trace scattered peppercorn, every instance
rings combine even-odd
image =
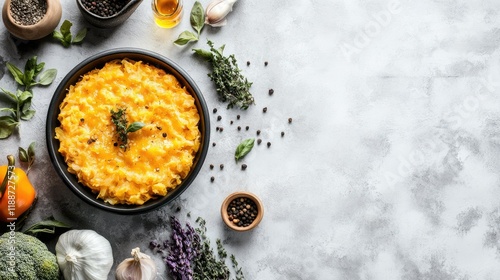
[[[239,227],[246,227],[252,224],[258,215],[258,211],[257,206],[254,201],[249,198],[243,197],[245,198],[236,198],[230,202],[227,208],[228,219],[235,225]]]
[[[249,130],[249,126],[247,126],[244,128],[248,131]]]
[[[246,164],[242,164],[241,168],[242,170],[246,170],[247,169],[247,165]]]
[[[224,164],[220,164],[220,169],[223,170],[224,168]]]
[[[215,179],[214,176],[211,176],[210,181],[213,182],[214,182]]]
[[[264,64],[266,67],[268,65],[268,61],[265,61]]]
[[[214,114],[217,113],[217,108],[214,108],[213,111]]]
[[[284,137],[285,133],[285,132],[282,131],[281,133],[281,137]]]
[[[209,167],[211,168],[209,169],[211,169],[215,168],[214,167],[213,163],[212,165],[211,163]]]
[[[162,135],[164,138],[167,137],[167,133],[163,132],[165,133],[162,133]]]
[[[220,121],[222,118],[220,115],[217,117],[217,121]]]
[[[241,130],[241,126],[239,126],[237,128],[239,132]]]
[[[292,123],[292,118],[288,118],[288,123]]]
[[[233,120],[231,120],[230,122],[231,126],[233,124]]]
[[[259,135],[260,135],[261,131],[259,130],[257,130],[256,134]]]
[[[216,127],[216,131],[219,131],[221,129],[218,127]]]
[[[267,142],[267,147],[270,147],[271,146],[271,142]]]
[[[257,144],[260,145],[262,141],[262,139],[257,139]]]
[[[274,91],[273,89],[269,89],[269,95],[273,95]]]
[[[250,61],[247,61],[246,65],[247,64],[248,67],[250,65]]]
[[[216,145],[215,141],[214,143],[213,141],[212,146],[215,147]]]
[[[81,117],[80,122],[84,122],[84,118],[82,118]]]
[[[239,120],[240,119],[240,115],[237,115],[237,119]]]

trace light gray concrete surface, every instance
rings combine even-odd
[[[248,279],[500,279],[500,233],[500,137],[500,2],[493,0],[434,0],[412,1],[404,0],[330,1],[326,0],[270,1],[238,1],[228,19],[228,25],[221,28],[205,27],[199,42],[185,47],[174,46],[173,42],[182,31],[190,30],[189,13],[193,1],[185,0],[186,10],[181,24],[173,29],[159,29],[153,22],[150,1],[145,1],[124,24],[113,30],[91,29],[83,44],[65,48],[50,38],[32,44],[16,46],[2,25],[0,29],[2,59],[20,65],[33,54],[60,73],[49,88],[36,88],[33,106],[38,112],[32,121],[22,123],[18,134],[0,142],[0,155],[16,152],[18,148],[36,140],[38,157],[30,176],[41,197],[30,222],[50,215],[81,228],[93,229],[109,239],[113,247],[116,266],[137,245],[145,250],[150,240],[168,237],[168,217],[173,214],[186,223],[200,216],[207,220],[208,236],[223,239],[228,251],[236,255]],[[189,72],[203,92],[210,109],[218,108],[218,114],[211,114],[213,143],[202,170],[193,184],[176,203],[182,210],[177,213],[169,207],[136,216],[122,216],[103,212],[84,203],[65,187],[52,167],[45,145],[45,120],[51,95],[66,73],[88,56],[114,47],[138,47],[157,52],[172,59]],[[218,101],[213,84],[207,76],[208,66],[192,54],[191,48],[206,48],[207,38],[218,46],[226,43],[225,54],[235,54],[244,75],[252,82],[256,105],[246,111],[228,110]],[[260,196],[265,205],[265,216],[258,228],[248,233],[233,233],[221,223],[219,208],[225,196],[236,190],[248,190]],[[233,159],[235,147],[243,139],[255,136],[256,129],[262,130],[263,144],[254,148],[243,161],[249,168],[243,172]],[[63,19],[72,20],[75,30],[87,26],[73,1],[63,0]],[[6,73],[0,81],[1,88],[16,88],[10,76]],[[161,270],[158,279],[169,279],[156,255]],[[217,126],[225,127],[222,133],[214,131]],[[226,166],[221,172],[217,166],[222,163]]]

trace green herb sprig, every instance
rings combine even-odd
[[[223,52],[225,45],[223,45],[217,49],[214,48],[214,44],[209,39],[207,43],[210,47],[210,51],[199,49],[192,49],[196,54],[210,62],[212,67],[212,72],[208,74],[208,75],[215,84],[219,99],[223,102],[228,102],[227,108],[238,107],[243,110],[246,110],[251,105],[255,103],[252,95],[249,90],[252,84],[241,73],[241,69],[239,69],[236,58],[233,54],[227,57],[223,55]]]
[[[0,139],[4,139],[9,137],[19,125],[21,120],[27,121],[33,118],[35,114],[35,110],[30,108],[33,96],[32,88],[37,85],[46,86],[50,85],[54,80],[57,74],[57,69],[49,69],[44,72],[45,62],[37,63],[37,56],[34,56],[27,60],[24,68],[24,72],[13,64],[7,61],[7,68],[18,85],[25,88],[23,90],[19,89],[14,93],[0,87],[0,96],[4,96],[11,104],[11,107],[0,108],[0,112],[5,112],[8,114],[0,116]]]
[[[249,139],[243,140],[237,147],[235,153],[235,160],[237,161],[244,157],[245,156],[251,151],[254,146],[255,139],[251,138]]]
[[[120,147],[125,151],[128,147],[128,133],[132,133],[137,131],[143,128],[145,124],[141,122],[134,122],[129,125],[126,116],[126,109],[121,109],[121,108],[116,111],[111,110],[111,117],[112,121],[115,125],[116,129],[116,132],[118,136],[118,142]]]
[[[37,56],[34,56],[27,60],[24,68],[24,72],[13,64],[9,62],[6,63],[7,68],[15,80],[19,85],[24,86],[24,90],[26,91],[30,90],[33,86],[39,85],[46,86],[51,84],[55,78],[57,74],[57,69],[49,69],[43,72],[42,72],[45,66],[45,62],[38,63]],[[37,81],[37,77],[40,73],[40,77]]]
[[[190,42],[194,42],[198,41],[202,30],[205,24],[205,17],[204,10],[200,2],[196,1],[191,9],[190,18],[191,27],[197,32],[195,33],[188,31],[184,31],[179,35],[177,40],[174,41],[174,44],[181,45],[185,45]]]
[[[67,21],[66,19],[60,27],[59,31],[55,30],[53,32],[53,38],[54,38],[60,41],[64,47],[68,47],[72,44],[74,44],[81,43],[86,36],[87,34],[87,28],[83,28],[73,37],[71,33],[71,28],[73,24],[68,20]]]

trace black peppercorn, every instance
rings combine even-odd
[[[261,131],[259,130],[257,130],[256,134],[259,135],[260,135]]]
[[[165,133],[162,133],[162,135],[164,138],[167,137],[167,133],[163,132]]]
[[[268,112],[267,111],[267,107],[264,107],[263,110],[264,113]]]
[[[220,169],[223,170],[224,168],[224,164],[220,164]]]
[[[211,168],[209,169],[211,169],[215,168],[214,167],[213,163],[212,165],[211,163],[209,167]]]
[[[241,130],[241,126],[239,126],[237,128],[239,132]]]
[[[281,137],[284,137],[285,133],[285,132],[282,131],[281,133]]]
[[[248,131],[249,130],[249,126],[247,126],[244,128]]]
[[[237,119],[239,120],[240,119],[240,115],[237,115]]]
[[[250,61],[247,61],[246,65],[247,64],[248,67],[250,65]]]
[[[271,142],[267,142],[267,147],[270,147],[271,146]]]
[[[265,61],[264,64],[266,67],[268,65],[268,61]]]
[[[220,115],[217,117],[217,121],[220,121],[222,118]]]
[[[242,227],[246,227],[252,224],[256,218],[258,213],[257,206],[254,201],[249,198],[237,198],[231,201],[228,206],[226,210],[228,215],[229,220],[235,225]]]
[[[274,91],[273,89],[269,89],[268,93],[269,91],[269,95],[273,95]]]
[[[217,108],[214,108],[213,111],[214,114],[217,113]]]
[[[288,123],[292,123],[292,118],[288,118]]]
[[[262,139],[257,139],[257,144],[260,145],[262,141]]]
[[[213,141],[212,146],[215,147],[216,145],[215,141],[214,143]]]
[[[211,182],[214,182],[215,179],[213,175],[210,179]]]
[[[246,170],[247,169],[247,165],[246,164],[242,164],[241,168],[242,170]]]

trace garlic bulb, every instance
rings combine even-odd
[[[63,275],[66,280],[106,280],[113,263],[112,249],[109,241],[92,230],[71,230],[62,234],[59,238],[55,248],[58,263]]]
[[[157,271],[156,266],[153,260],[147,254],[141,253],[139,247],[132,250],[131,254],[134,258],[128,258],[121,262],[118,266],[116,270],[116,280],[154,280],[156,276]]]
[[[232,7],[237,0],[212,0],[209,4],[206,9],[205,19],[205,23],[214,27],[218,27],[223,26],[227,23],[227,19],[225,17],[232,11]]]

